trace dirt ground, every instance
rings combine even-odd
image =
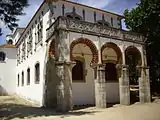
[[[49,109],[39,108],[19,98],[18,98],[11,96],[0,96],[0,120],[18,120],[22,119],[29,120],[99,120],[148,120],[160,120],[160,99],[156,99],[154,102],[145,104],[136,103],[132,105],[128,106],[115,105],[111,107],[104,109],[98,109],[94,107],[91,107],[74,110],[64,114],[58,113],[57,113],[53,110]]]

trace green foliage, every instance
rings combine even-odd
[[[136,6],[138,7],[134,8],[130,11],[128,9],[124,11],[124,14],[126,18],[126,20],[125,20],[127,28],[133,31],[142,33],[145,37],[147,37],[151,35],[153,36],[157,36],[157,33],[159,36],[160,32],[159,33],[160,29],[160,0],[141,0],[141,2]]]
[[[18,26],[17,21],[18,21],[17,16],[22,15],[24,15],[23,11],[24,7],[27,7],[28,5],[28,0],[0,0],[0,21],[2,21],[10,30],[14,30],[14,28]],[[1,27],[0,30],[0,35],[2,34],[1,31]]]
[[[126,19],[125,21],[126,25],[126,27],[132,31],[141,33],[142,34],[146,37],[145,43],[146,43],[147,54],[148,64],[150,67],[150,72],[152,83],[159,80],[160,78],[160,39],[160,0],[140,0],[140,3],[137,4],[137,7],[129,11],[128,9],[124,11],[124,15]]]

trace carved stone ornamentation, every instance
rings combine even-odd
[[[53,30],[58,29],[64,29],[68,31],[72,31],[80,33],[82,32],[86,34],[101,36],[103,37],[116,39],[119,40],[135,42],[139,43],[144,44],[143,38],[141,34],[126,31],[115,28],[109,27],[95,23],[88,22],[74,19],[72,19],[60,16],[56,21],[56,22],[51,25],[47,30],[47,38],[51,37]]]

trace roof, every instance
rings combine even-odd
[[[17,31],[21,29],[21,30],[25,30],[25,28],[19,27],[17,27],[12,35],[13,37],[15,35]]]
[[[27,29],[34,18],[37,14],[38,12],[44,4],[46,1],[47,0],[44,0],[36,12],[27,25],[22,33],[21,37],[20,37],[16,43],[16,46],[17,44]]]
[[[113,12],[111,12],[97,8],[86,5],[75,2],[70,1],[66,0],[61,0],[67,2],[78,5],[86,7],[99,11],[106,13],[112,14],[118,16],[122,19],[124,18],[124,16],[119,14],[117,14]],[[54,1],[56,0],[52,0]]]
[[[16,46],[12,44],[2,44],[1,46],[0,44],[0,48],[16,48]]]
[[[37,14],[40,9],[41,9],[44,4],[48,2],[53,2],[51,1],[56,2],[61,1],[59,0],[44,0],[34,15],[29,22],[25,28],[21,28],[23,29],[24,29],[24,30],[21,36],[16,43],[16,45],[17,45],[19,41],[27,29],[34,18]],[[99,11],[111,14],[118,16],[122,19],[125,17],[123,16],[118,14],[103,10],[89,6],[82,4],[70,1],[66,0],[60,0],[62,1],[74,4],[86,7],[97,10],[98,11]],[[17,29],[18,29],[18,28],[17,27]],[[14,35],[14,34],[13,33],[13,35]]]

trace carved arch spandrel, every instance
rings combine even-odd
[[[72,54],[74,46],[78,44],[83,44],[87,45],[90,49],[92,53],[92,57],[91,64],[94,64],[92,63],[97,64],[98,62],[98,52],[97,48],[94,43],[90,40],[85,38],[80,38],[74,41],[70,44],[70,58],[73,62],[75,58],[73,56],[73,52]]]

